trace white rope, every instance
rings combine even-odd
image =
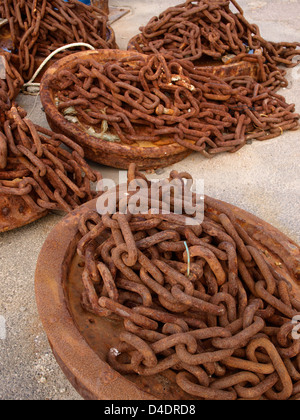
[[[0,19],[0,29],[3,25],[4,26],[8,23],[8,19]]]
[[[40,87],[40,83],[33,83],[42,70],[51,59],[57,54],[65,50],[70,48],[81,47],[85,47],[91,50],[96,50],[94,47],[89,44],[83,43],[72,43],[74,44],[69,44],[61,47],[51,53],[43,62],[39,67],[33,76],[28,82],[23,85],[23,89],[25,89],[25,90],[29,87],[35,87],[39,88]]]

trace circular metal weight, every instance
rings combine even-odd
[[[168,136],[163,137],[160,141],[152,144],[148,142],[137,142],[132,145],[110,142],[91,136],[77,125],[66,120],[64,116],[59,112],[55,104],[55,93],[50,83],[52,77],[62,69],[67,68],[69,64],[78,59],[87,59],[91,58],[101,63],[105,63],[111,61],[138,55],[132,52],[117,50],[101,50],[95,51],[80,52],[64,58],[56,63],[47,71],[42,80],[41,87],[41,100],[46,113],[48,122],[53,131],[65,134],[84,148],[86,158],[106,166],[123,169],[128,169],[130,163],[135,163],[140,170],[154,169],[169,166],[182,160],[193,152],[181,146]]]
[[[16,229],[22,227],[40,219],[48,214],[48,211],[42,210],[39,212],[32,209],[26,204],[22,197],[16,196],[0,195],[0,233]]]
[[[68,379],[83,398],[93,400],[184,400],[192,398],[177,387],[174,377],[170,371],[163,374],[145,378],[135,375],[122,375],[111,368],[106,361],[108,351],[117,345],[119,335],[122,330],[122,322],[115,319],[99,318],[83,310],[80,299],[83,287],[81,278],[82,272],[82,262],[77,255],[76,248],[78,241],[78,222],[81,215],[90,210],[96,210],[96,199],[84,205],[70,214],[59,223],[50,234],[43,247],[38,260],[35,279],[35,287],[38,312],[54,354],[58,363]],[[270,225],[254,216],[240,209],[229,204],[225,204],[237,217],[238,222],[257,243],[260,249],[269,255],[269,262],[279,275],[283,275],[291,284],[296,297],[300,299],[300,247],[279,231]]]

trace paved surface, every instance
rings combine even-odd
[[[34,272],[39,252],[49,232],[62,217],[55,215],[50,215],[42,220],[16,231],[0,235],[0,399],[22,400],[26,399],[41,400],[80,400],[80,397],[65,378],[55,361],[40,323],[35,302],[34,287]],[[233,155],[226,154],[209,161],[195,154],[175,166],[177,170],[187,170],[195,177],[205,179],[206,193],[239,206],[253,213],[277,227],[300,244],[300,218],[299,206],[300,202],[299,131],[286,133],[279,138],[264,143],[256,142]],[[258,23],[261,28],[263,36],[274,41],[300,41],[300,29],[299,24],[300,4],[299,0],[274,0],[256,1],[240,0],[250,21]],[[178,0],[110,0],[111,5],[130,6],[131,13],[113,25],[120,48],[125,49],[130,38],[138,32],[138,28],[153,16],[166,8],[177,4]],[[28,110],[32,119],[40,124],[47,125],[39,100],[28,96],[20,96],[18,102]],[[290,88],[283,91],[288,101],[296,103],[298,111],[300,111],[300,68],[289,72]],[[118,171],[98,166],[105,176],[117,179]],[[172,169],[167,168],[165,175]]]

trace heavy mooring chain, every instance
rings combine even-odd
[[[28,1],[22,0],[4,0],[0,2],[0,16],[5,19],[8,19],[13,45],[13,49],[12,53],[17,56],[20,65],[19,70],[26,81],[30,80],[35,70],[35,57],[48,57],[53,51],[62,46],[76,42],[82,42],[87,43],[98,49],[109,48],[115,47],[115,41],[113,36],[108,41],[107,15],[100,9],[94,6],[88,6],[75,0],[71,0],[67,2],[63,0],[45,0],[41,1],[33,0]],[[66,54],[71,52],[64,52],[58,58]]]
[[[117,213],[101,215],[91,210],[82,214],[79,224],[79,230],[82,236],[78,244],[78,253],[82,261],[83,271],[82,279],[84,287],[82,302],[84,309],[101,317],[117,317],[124,320],[124,332],[120,334],[120,344],[109,351],[108,360],[112,367],[120,372],[149,376],[161,374],[171,368],[176,374],[177,385],[188,394],[203,399],[265,399],[276,400],[299,399],[300,361],[300,341],[293,334],[293,318],[300,315],[300,305],[282,269],[280,274],[274,269],[267,252],[263,252],[260,243],[245,230],[228,207],[212,198],[206,197],[204,222],[200,225],[187,225],[182,220],[182,215],[172,213],[124,214]],[[139,177],[133,164],[129,171],[129,182]],[[170,179],[184,180],[188,174],[171,173]],[[283,269],[286,261],[279,257]],[[118,198],[122,201],[122,193]]]
[[[158,54],[143,58],[139,56],[114,62],[110,62],[102,65],[93,59],[78,60],[56,74],[51,81],[56,98],[57,107],[69,121],[77,123],[89,133],[103,139],[130,144],[139,141],[156,142],[162,139],[173,139],[182,146],[199,152],[207,158],[226,151],[234,153],[253,139],[264,140],[279,136],[286,130],[296,129],[298,125],[299,115],[294,113],[296,106],[287,104],[284,98],[267,87],[263,86],[250,77],[239,77],[223,79],[208,74],[187,60],[167,62],[164,56]]]
[[[277,43],[268,41],[263,38],[257,25],[249,23],[245,17],[242,9],[236,1],[222,0],[196,0],[198,1],[188,0],[185,3],[169,8],[158,17],[153,17],[145,27],[140,28],[141,32],[132,42],[131,47],[142,53],[150,54],[159,53],[165,54],[167,59],[175,58],[180,60],[187,59],[196,64],[199,59],[207,57],[214,59],[220,59],[227,55],[235,55],[236,59],[259,60],[261,69],[260,80],[264,86],[272,86],[274,90],[285,86],[287,82],[284,78],[286,72],[277,66],[283,65],[287,67],[292,67],[299,64],[292,59],[300,54],[300,43],[289,43],[285,42]],[[253,52],[260,51],[260,58],[248,55],[249,51]],[[232,11],[231,5],[237,10],[237,14]]]
[[[17,96],[20,90],[24,83],[24,81],[22,77],[11,61],[11,57],[9,53],[1,53],[0,58],[0,85],[1,83],[0,92],[1,96],[0,101],[0,110],[6,109],[10,109],[10,101],[14,100]]]
[[[10,100],[9,96],[8,87],[5,81],[0,79],[0,106],[1,116],[0,116],[2,124],[4,122],[4,118],[5,118],[3,113],[8,110],[10,109]]]
[[[21,196],[26,203],[33,211],[50,210],[60,210],[68,212],[87,201],[96,197],[96,193],[91,187],[91,183],[99,181],[102,175],[93,171],[84,160],[84,153],[82,148],[66,137],[34,124],[30,119],[26,118],[26,112],[19,107],[13,106],[1,114],[0,135],[0,195]]]

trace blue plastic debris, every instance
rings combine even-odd
[[[89,0],[78,0],[78,1],[83,3],[87,5],[91,5],[91,1]],[[64,0],[67,2],[68,2],[68,0]]]

